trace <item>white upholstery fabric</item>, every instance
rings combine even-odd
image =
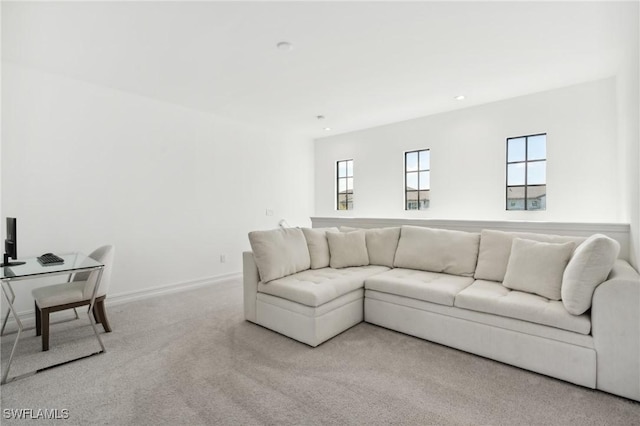
[[[640,401],[640,278],[635,270],[625,261],[617,260],[608,280],[600,285],[595,289],[591,311],[593,328],[592,332],[598,356],[597,373],[597,387],[602,390]]]
[[[367,249],[369,257],[370,264],[392,267],[400,236],[401,227],[391,227],[389,228],[385,228],[367,229],[365,232]]]
[[[254,257],[252,252],[245,251],[243,254],[243,287],[244,307],[245,319],[254,322],[256,321],[256,304],[257,290],[259,279],[259,272],[255,262]]]
[[[593,349],[480,323],[381,301],[365,296],[365,321],[404,333],[533,371],[591,388],[596,387],[596,353]]]
[[[329,246],[330,256],[330,268],[342,268],[369,265],[369,260],[366,243],[365,232],[361,230],[347,233],[326,233]]]
[[[305,237],[301,229],[297,228],[285,228],[265,231],[254,231],[249,233],[249,238],[257,267],[262,281],[266,282],[309,269],[310,265],[310,256]]]
[[[497,315],[433,303],[412,298],[370,290],[365,290],[365,299],[369,298],[413,309],[426,311],[492,326],[558,341],[588,348],[594,349],[593,337],[590,335],[581,334],[553,327],[513,318],[505,317]]]
[[[496,282],[478,280],[460,292],[455,298],[454,306],[461,308],[529,321],[583,334],[589,334],[591,326],[590,316],[586,314],[576,316],[568,313],[561,301],[554,301],[537,295],[508,289]]]
[[[366,266],[358,267],[337,269],[327,268],[315,270],[308,270],[265,283],[260,281],[256,290],[260,293],[265,293],[308,306],[317,307],[321,305],[353,291],[364,287],[364,281],[366,277],[388,270],[388,268],[380,266]]]
[[[36,288],[31,292],[36,302],[40,308],[44,308],[78,302],[90,299],[90,294],[89,298],[85,299],[84,292],[86,281],[76,281],[78,282],[65,283]]]
[[[314,229],[310,228],[302,228],[307,244],[310,257],[310,265],[311,269],[318,269],[328,267],[330,262],[330,253],[327,239],[326,232],[339,232],[338,228],[332,227],[334,228],[318,228]]]
[[[526,239],[536,241],[554,243],[563,243],[572,241],[578,245],[586,239],[584,238],[532,233],[512,232],[507,232],[492,230],[481,230],[480,246],[477,265],[474,276],[477,279],[503,282],[511,251],[513,239],[518,238]]]
[[[598,285],[606,280],[616,260],[620,250],[620,243],[604,235],[595,234],[582,243],[575,251],[564,272],[561,291],[562,299],[565,307],[571,314],[579,315],[585,312],[591,307],[593,292]]]
[[[503,283],[506,288],[537,294],[552,300],[560,300],[563,273],[576,245],[572,242],[562,243],[547,243],[530,240],[515,238],[513,244]]]
[[[393,267],[393,264],[398,243],[400,236],[401,227],[390,227],[388,228],[379,228],[365,229],[365,235],[366,243],[370,264]],[[361,229],[342,226],[340,228],[340,232],[352,232]]]
[[[414,269],[435,272],[442,272],[450,274],[466,276],[473,276],[478,256],[480,234],[458,231],[412,226],[403,226],[394,261],[394,267]]]
[[[40,308],[44,308],[78,302],[90,300],[93,294],[96,283],[100,273],[99,269],[94,271],[80,272],[73,275],[70,283],[64,283],[35,288],[32,292],[32,296]],[[110,285],[115,249],[113,245],[106,245],[100,247],[89,254],[90,258],[104,265],[100,278],[100,282],[96,297],[105,296]]]
[[[354,292],[349,293],[329,303],[332,309],[325,310],[324,306],[317,308],[304,307],[294,302],[263,294],[258,294],[257,307],[257,318],[256,323],[306,344],[314,347],[357,324],[363,321],[363,311],[362,290],[360,289]],[[354,294],[359,297],[354,298]]]
[[[439,273],[400,268],[396,268],[367,278],[365,281],[365,288],[378,291],[449,306],[453,306],[455,295],[468,286],[473,282],[473,278]]]

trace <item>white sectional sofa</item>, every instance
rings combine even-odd
[[[350,228],[290,228],[249,233],[252,252],[244,252],[244,306],[246,319],[314,347],[363,321],[591,388],[595,388],[640,401],[640,276],[625,260],[617,259],[620,245],[602,234],[587,238],[484,230],[478,233],[410,226],[386,228],[361,230]]]

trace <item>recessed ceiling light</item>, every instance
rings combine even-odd
[[[282,51],[291,51],[293,48],[292,44],[288,42],[284,41],[277,43],[277,48]]]
[[[328,127],[325,127],[324,129],[325,131],[329,131],[332,129]]]
[[[463,95],[459,95],[454,98],[457,100],[464,100],[465,98],[465,96]]]

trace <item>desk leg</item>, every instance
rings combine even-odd
[[[6,291],[4,280],[1,284],[2,292],[6,299],[8,303],[10,312],[12,313],[15,319],[18,326],[18,330],[8,362],[5,372],[2,374],[2,378],[0,384],[4,384],[7,383],[7,379],[11,365],[14,355],[21,333],[23,329],[23,326],[15,310],[12,302],[15,298],[15,295],[10,285],[7,281],[6,285],[9,289],[13,297],[10,299]],[[8,319],[8,312],[7,317]]]
[[[89,307],[87,311],[90,323],[92,327],[96,337],[100,345],[102,352],[106,352],[105,347],[101,339],[96,326],[95,319],[92,314],[95,303],[95,299],[97,295],[103,272],[104,267],[98,271],[98,275],[90,301]]]
[[[8,310],[4,319],[3,324],[2,322],[2,327],[0,331],[0,335],[3,335],[4,333],[5,327],[9,317],[11,310]],[[11,286],[9,284],[9,287],[8,287],[11,293],[11,300],[10,305],[12,305],[15,299],[15,294],[13,291]],[[4,287],[3,285],[3,289],[4,291]]]

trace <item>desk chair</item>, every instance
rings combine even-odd
[[[95,286],[99,271],[81,272],[74,274],[69,282],[37,288],[32,291],[35,303],[36,325],[36,336],[42,335],[42,350],[46,352],[49,348],[49,317],[51,313],[69,309],[90,304],[90,300]],[[106,245],[95,250],[88,256],[104,265],[102,276],[93,309],[93,313],[96,323],[101,323],[106,333],[111,331],[107,318],[104,303],[109,285],[114,253],[114,246]]]

